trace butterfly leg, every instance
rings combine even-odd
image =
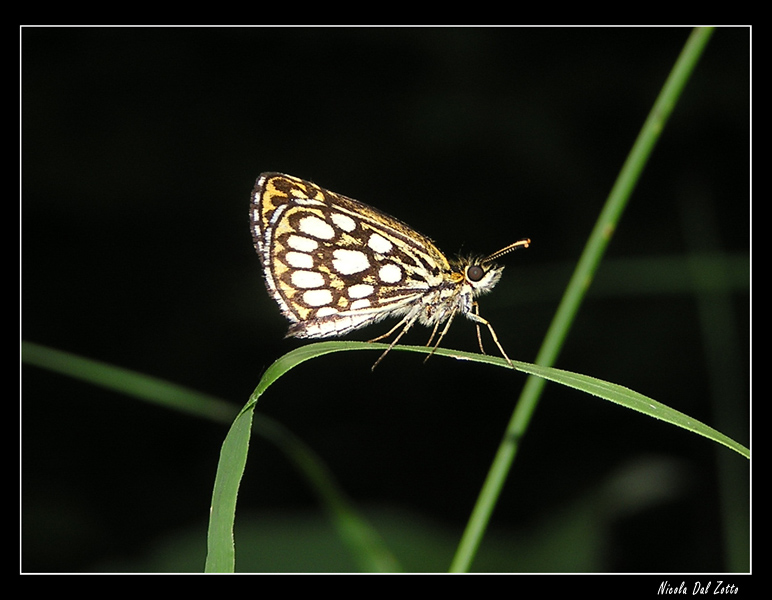
[[[442,340],[449,329],[455,315],[451,314],[447,320],[445,326],[439,336],[431,351],[424,360],[424,364],[431,357],[439,346]],[[426,345],[429,346],[431,343],[435,335],[440,323],[437,321],[433,330],[430,338]]]
[[[403,328],[386,349],[376,361],[371,368],[373,371],[377,366],[405,333],[406,333],[417,319],[418,315],[411,317],[409,316],[399,322],[388,332],[384,335],[379,336],[369,341],[372,342],[380,340],[388,337],[401,326],[405,325]]]
[[[490,333],[502,356],[506,360],[510,367],[514,368],[513,364],[501,345],[495,332],[490,322],[477,314],[479,310],[475,302],[475,311],[467,313],[468,318],[477,324],[478,328],[478,340],[482,349],[481,337],[479,339],[479,325],[485,325],[489,329]]]
[[[425,346],[428,347],[430,346],[438,330],[440,324],[439,320],[434,326],[432,330],[432,332]]]
[[[368,343],[376,342],[385,339],[389,337],[399,328],[405,324],[406,320],[404,319],[401,321],[397,322],[395,326],[390,329],[389,331],[382,335],[376,337],[372,339],[368,340]]]
[[[482,354],[487,354],[484,349],[481,334],[480,324],[479,321],[475,321],[476,332],[477,336],[478,344]],[[479,319],[479,305],[477,302],[473,302],[474,313]]]

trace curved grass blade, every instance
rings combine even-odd
[[[167,408],[222,423],[230,423],[238,410],[237,406],[224,400],[170,382],[128,369],[27,341],[21,341],[21,358],[24,363],[77,379]]]
[[[516,370],[584,392],[666,422],[697,434],[723,445],[749,459],[750,452],[748,448],[705,424],[640,393],[623,386],[586,375],[525,362],[512,360],[512,364]],[[454,358],[489,364],[509,368],[508,363],[500,357],[448,349],[438,348],[433,354]],[[398,346],[393,349],[425,353],[431,353],[433,349],[422,346]],[[352,349],[366,348],[373,346],[377,349],[384,345],[358,342],[326,342],[333,344],[353,344]]]
[[[521,370],[530,374],[577,389],[679,427],[697,434],[723,445],[749,459],[751,450],[729,437],[693,418],[628,388],[592,377],[553,368],[542,367],[537,365],[523,365]]]
[[[239,408],[227,401],[176,384],[127,369],[22,340],[21,355],[24,363],[77,379],[151,403],[213,421],[234,424],[234,438],[240,438],[244,446],[248,445],[251,416],[244,414],[237,427],[233,417],[239,413]],[[387,550],[374,530],[357,512],[340,488],[324,462],[304,443],[279,423],[264,415],[252,424],[256,433],[270,441],[280,449],[304,476],[335,524],[341,538],[347,545],[363,572],[392,572],[400,570],[392,554]],[[230,540],[224,553],[218,550],[212,554],[212,569],[228,570],[228,552],[233,553],[231,531],[213,531],[211,538]],[[237,453],[225,455],[224,462],[235,466],[222,474],[216,488],[221,491],[230,489],[239,484],[230,477],[239,472],[238,463],[246,458]],[[227,513],[236,496],[219,497],[212,505]],[[239,449],[240,444],[228,445],[228,452]],[[219,526],[228,522],[219,517],[213,521]]]
[[[213,492],[207,540],[206,572],[235,572],[235,554],[234,533],[236,501],[247,458],[254,410],[260,396],[278,379],[296,366],[310,359],[330,353],[352,349],[344,342],[327,342],[298,348],[284,355],[269,366],[246,404],[234,421],[222,445]],[[316,461],[305,447],[293,444],[291,457],[316,484],[316,488],[335,517],[338,529],[346,543],[355,550],[353,554],[363,570],[389,572],[398,570],[396,561],[381,543],[378,536],[350,507],[346,499],[329,485],[331,481],[320,461]],[[376,345],[363,344],[368,347]]]
[[[235,567],[235,551],[233,541],[236,499],[247,455],[252,414],[257,401],[273,382],[301,363],[313,358],[336,352],[364,350],[384,350],[389,344],[349,341],[327,341],[302,346],[282,356],[267,369],[254,392],[234,423],[223,445],[213,496],[209,535],[209,553],[207,559],[207,572],[232,572]],[[718,442],[749,458],[749,450],[721,433],[652,399],[622,386],[584,375],[512,360],[515,369],[529,374],[574,388],[678,426]],[[439,348],[433,354],[462,360],[466,360],[510,368],[504,358]],[[392,350],[430,354],[434,349],[423,346],[396,346]]]

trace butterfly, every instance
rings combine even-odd
[[[501,278],[504,267],[494,264],[495,260],[516,249],[529,247],[530,239],[521,239],[486,257],[449,260],[429,239],[399,220],[354,199],[329,191],[303,179],[278,173],[262,173],[257,180],[251,196],[250,219],[254,244],[262,262],[267,289],[291,324],[287,336],[302,338],[338,337],[391,316],[401,319],[386,333],[369,341],[383,340],[400,330],[374,365],[373,369],[416,322],[433,328],[427,347],[437,338],[432,353],[439,345],[457,314],[462,314],[476,324],[478,342],[484,354],[479,325],[486,326],[503,357],[512,366],[490,323],[480,315],[476,297],[492,290]]]

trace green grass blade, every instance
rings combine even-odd
[[[616,180],[592,231],[535,361],[538,365],[551,366],[556,361],[567,335],[637,182],[676,104],[712,33],[712,28],[694,28],[655,102]],[[506,434],[495,457],[466,528],[451,566],[453,572],[467,572],[479,545],[516,454],[519,442],[525,432],[537,406],[545,382],[543,378],[530,377],[526,383],[509,423]]]
[[[695,433],[723,445],[749,459],[751,450],[727,436],[689,416],[628,388],[592,377],[553,368],[543,367],[536,365],[522,365],[520,369],[535,376],[562,384],[612,402]]]
[[[21,358],[24,363],[84,381],[103,388],[113,390],[144,401],[167,408],[222,423],[230,423],[238,410],[237,406],[222,399],[134,371],[27,341],[21,341]]]
[[[358,350],[383,351],[388,345],[362,342],[333,341],[317,343],[301,347],[281,357],[268,368],[247,404],[234,420],[222,447],[213,493],[208,538],[206,572],[231,572],[235,569],[234,530],[236,501],[246,462],[253,423],[253,412],[258,399],[274,381],[302,362],[334,352]],[[393,572],[400,569],[392,555],[384,548],[378,535],[350,506],[346,498],[337,488],[323,463],[308,449],[278,424],[266,419],[254,423],[254,428],[281,447],[294,463],[306,476],[335,519],[342,538],[351,548],[363,571]],[[215,402],[214,409],[204,407],[207,397],[174,385],[127,370],[25,342],[22,346],[22,359],[26,362],[171,407],[218,420],[228,412],[234,413],[233,406],[222,401]],[[705,425],[636,392],[595,378],[518,361],[513,362],[517,370],[581,390],[702,435],[749,457],[748,449]],[[503,358],[440,348],[435,351],[436,355],[509,368]],[[432,350],[424,346],[396,346],[394,350],[428,354]],[[192,402],[188,407],[185,399],[188,395]]]
[[[700,435],[733,450],[746,458],[750,458],[750,452],[748,448],[710,427],[649,397],[623,386],[593,377],[559,369],[513,360],[514,369],[547,381],[552,381],[592,395]],[[499,366],[505,368],[509,368],[506,361],[499,357],[449,349],[438,348],[434,351],[435,355]],[[324,342],[304,347],[308,351],[316,346],[341,345],[351,350],[367,349],[382,350],[388,345],[363,342]],[[393,350],[409,351],[428,354],[433,350],[424,346],[404,346],[396,345]],[[324,347],[324,354],[331,350]]]
[[[649,397],[623,386],[586,375],[525,362],[512,360],[515,370],[537,377],[545,381],[552,381],[592,395],[700,435],[727,447],[747,458],[751,457],[749,449],[710,427]],[[300,347],[286,354],[271,365],[258,386],[261,395],[273,382],[292,368],[307,360],[335,352],[368,350],[383,352],[389,344],[352,341],[330,341],[314,343]],[[475,362],[509,368],[507,362],[500,357],[444,348],[433,349],[425,346],[396,345],[392,350],[413,352],[453,358],[457,360]]]
[[[248,424],[257,401],[273,382],[296,366],[307,360],[334,352],[370,350],[383,351],[388,344],[348,341],[333,341],[316,343],[300,347],[284,355],[267,369],[252,396],[232,427],[223,446],[215,487],[209,532],[209,553],[207,564],[207,572],[232,572],[235,565],[233,538],[236,499],[249,445]],[[536,377],[553,381],[613,402],[688,430],[718,442],[749,458],[748,449],[709,427],[652,399],[621,386],[583,375],[513,360],[515,369]],[[448,349],[438,348],[435,355],[477,362],[508,368],[506,361],[502,358]],[[393,350],[428,354],[433,350],[424,346],[395,346]],[[376,551],[373,555],[377,565],[388,568],[390,559]],[[356,536],[361,536],[363,531],[355,520],[347,523],[355,526]],[[368,541],[369,536],[366,532],[364,541]]]
[[[277,380],[296,366],[306,361],[329,353],[352,349],[349,342],[327,342],[300,347],[282,356],[267,369],[247,403],[234,422],[222,446],[213,493],[208,532],[208,548],[205,572],[235,572],[235,554],[234,533],[236,501],[247,458],[253,414],[259,397]],[[305,447],[297,444],[290,444],[290,456],[293,460],[315,484],[316,489],[333,515],[342,538],[352,549],[353,555],[364,571],[398,571],[397,562],[381,543],[380,538],[349,505],[347,500],[331,484],[331,480],[320,461],[316,461]],[[274,427],[273,434],[280,434],[279,430]],[[283,437],[284,444],[289,440]]]
[[[254,422],[255,428],[260,430],[262,436],[267,438],[283,450],[299,471],[303,473],[322,503],[327,509],[337,528],[338,534],[349,549],[352,557],[362,572],[397,572],[402,570],[394,555],[387,549],[379,535],[371,525],[363,519],[353,507],[347,496],[341,492],[327,466],[301,441],[275,421],[270,421],[260,418]],[[271,423],[267,428],[266,423]]]
[[[250,438],[250,422],[255,432],[279,447],[304,476],[337,527],[338,533],[347,545],[362,571],[391,572],[400,570],[399,566],[373,529],[358,513],[340,489],[323,461],[304,443],[273,419],[263,416],[253,422],[251,409],[240,413],[238,407],[224,400],[130,370],[22,340],[21,356],[24,363],[77,379],[160,406],[213,421],[232,425],[221,450],[221,462],[227,466],[216,477],[212,508],[215,513],[211,518],[213,524],[208,534],[208,568],[217,572],[232,570],[234,565],[233,518],[238,488],[243,471]],[[261,392],[285,370],[308,358],[302,348],[295,355],[280,359],[262,380]]]
[[[207,554],[204,572],[211,573],[232,573],[235,569],[235,548],[233,536],[237,496],[246,463],[252,424],[253,409],[241,411],[234,421],[222,445],[214,486],[207,539]]]

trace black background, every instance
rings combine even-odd
[[[21,338],[180,383],[243,405],[269,364],[302,342],[283,339],[287,324],[266,292],[249,231],[248,201],[255,178],[264,170],[287,172],[378,207],[433,238],[446,253],[491,252],[523,236],[532,238],[532,248],[507,256],[503,282],[480,305],[512,359],[533,361],[572,269],[628,151],[691,30],[684,28],[26,28],[22,28]],[[750,30],[743,28],[717,29],[640,182],[556,366],[629,386],[749,444]],[[618,572],[749,570],[748,462],[735,453],[689,433],[577,392],[548,385],[485,538],[520,548],[499,564],[472,568],[511,571],[573,570],[548,550],[535,561],[533,551],[553,531],[561,553],[589,557],[575,569]],[[219,450],[227,428],[125,398],[33,367],[22,366],[22,571],[183,570],[155,560],[170,539],[190,535],[193,570],[203,568],[205,528]],[[316,450],[357,505],[376,519],[441,532],[440,554],[452,555],[524,381],[524,375],[479,365],[394,351],[372,374],[373,352],[346,352],[307,362],[275,384],[261,400],[256,413],[277,419]],[[326,519],[307,483],[272,445],[255,436],[239,501],[240,524]],[[729,288],[699,296],[678,269],[695,249],[735,261]],[[473,324],[458,319],[443,345],[476,351]],[[726,510],[739,521],[740,557],[726,545]],[[259,560],[236,563],[244,570],[292,570]],[[718,361],[711,359],[710,325],[723,332]],[[389,329],[391,321],[361,332],[355,339],[368,339]],[[406,343],[424,344],[429,332],[418,327]],[[591,529],[572,541],[566,521]],[[408,561],[406,569],[435,570],[434,564]],[[724,308],[715,319],[704,306]],[[740,506],[722,504],[728,492]]]

